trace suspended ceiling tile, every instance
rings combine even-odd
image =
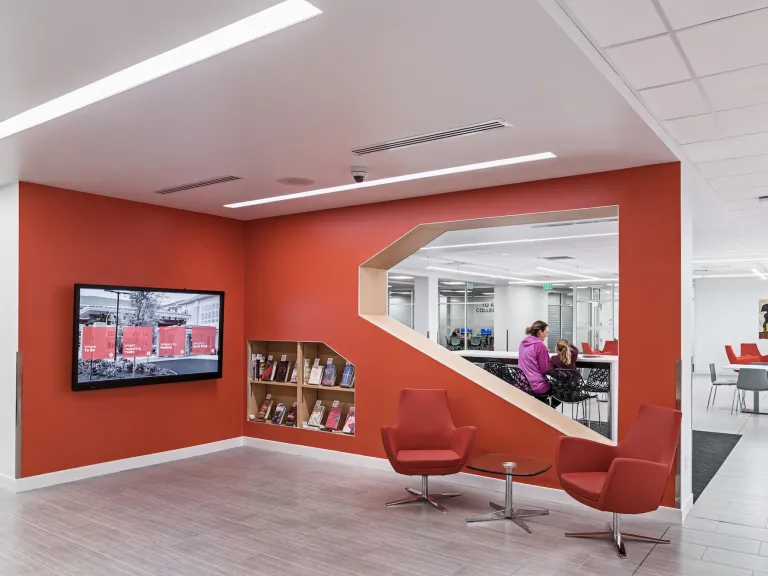
[[[736,159],[728,159],[726,160],[720,160],[695,164],[696,169],[706,178],[710,178],[740,174],[744,171]]]
[[[718,112],[717,115],[717,124],[721,127],[724,137],[746,135],[761,132],[768,132],[768,104],[764,104]]]
[[[714,190],[719,191],[738,189],[744,189],[768,186],[768,172],[758,173],[740,175],[723,177],[709,179],[710,184]]]
[[[758,9],[768,7],[768,0],[659,0],[662,7],[671,25],[676,29],[684,28]]]
[[[668,133],[680,143],[685,144],[710,140],[716,140],[722,136],[711,113],[702,115],[678,119],[664,122],[664,126]]]
[[[728,145],[723,140],[715,140],[684,145],[682,147],[686,155],[691,162],[695,163],[732,158],[732,154]]]
[[[677,36],[683,49],[689,60],[695,73],[700,76],[709,75],[768,63],[768,10],[757,11],[705,24],[678,32]]]
[[[768,102],[768,66],[764,65],[712,76],[700,78],[701,83],[715,110],[721,111],[733,108],[749,106]]]
[[[703,114],[708,112],[708,107],[699,90],[693,82],[687,81],[679,83],[643,90],[639,92],[648,107],[657,118],[665,120]]]
[[[717,194],[724,202],[730,202],[739,200],[752,199],[768,195],[768,187],[760,187],[754,188],[722,191],[717,192]]]
[[[620,71],[635,89],[641,89],[673,83],[689,79],[690,75],[680,55],[668,35],[664,35],[628,44],[607,49],[606,53]]]
[[[745,173],[764,172],[768,172],[768,155],[761,155],[757,156],[752,156],[737,159],[739,164]]]
[[[582,25],[600,45],[604,47],[666,33],[666,28],[650,0],[623,0],[619,2],[615,0],[566,0],[568,6]]]
[[[754,156],[768,154],[768,133],[755,134],[730,138],[727,141],[735,157],[748,156]]]

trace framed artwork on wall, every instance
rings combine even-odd
[[[758,335],[759,339],[768,339],[768,299],[760,299],[758,302],[758,326],[759,324]]]

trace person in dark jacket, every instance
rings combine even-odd
[[[556,344],[556,354],[549,358],[547,374],[554,375],[555,369],[576,369],[576,363],[578,355],[578,350],[575,346],[571,345],[569,341],[565,339],[559,339]]]

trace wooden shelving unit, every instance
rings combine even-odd
[[[338,399],[342,412],[340,431],[351,407],[355,405],[355,388],[343,388],[338,385],[347,360],[324,343],[312,342],[260,341],[248,341],[248,376],[247,417],[258,414],[267,394],[271,394],[273,401],[285,403],[288,408],[296,401],[298,411],[296,429],[312,431],[316,430],[302,428],[302,424],[307,422],[317,400],[321,400],[326,407],[325,418],[329,412],[334,401]],[[253,380],[249,377],[253,374],[252,357],[259,353],[267,357],[272,355],[274,360],[280,360],[283,355],[292,363],[291,373],[294,365],[298,365],[298,377],[296,383]],[[305,384],[304,358],[310,359],[310,367],[317,358],[322,366],[326,366],[330,358],[337,367],[337,383],[333,386],[326,386]],[[341,434],[345,436],[353,436],[348,434]]]

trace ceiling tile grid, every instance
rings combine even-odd
[[[562,8],[587,36],[674,140],[724,202],[726,208],[739,214],[742,230],[754,228],[753,222],[766,219],[768,204],[757,199],[768,194],[768,0],[558,0]]]

